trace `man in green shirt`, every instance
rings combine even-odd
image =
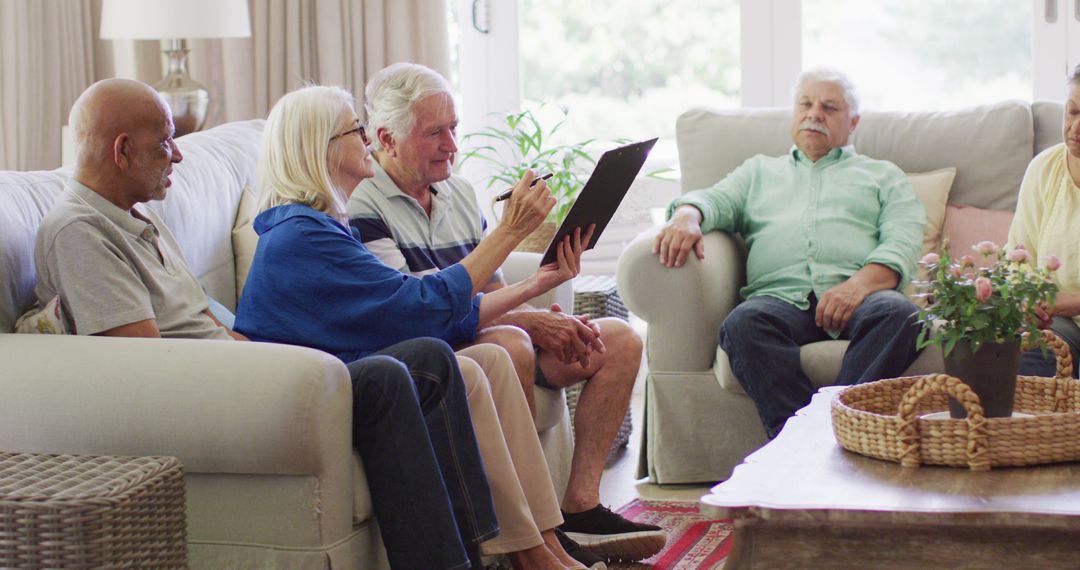
[[[858,155],[848,141],[859,121],[858,99],[851,82],[841,73],[826,67],[804,71],[796,81],[791,134],[795,144],[784,157],[754,156],[712,187],[688,193],[668,206],[669,220],[657,237],[653,248],[667,268],[681,266],[691,251],[701,260],[705,254],[701,233],[716,230],[740,233],[748,243],[747,284],[739,293],[745,300],[726,317],[719,332],[719,344],[729,357],[734,375],[755,404],[768,436],[773,438],[793,412],[808,404],[814,388],[800,365],[800,346],[822,340],[842,338],[851,340],[835,383],[848,385],[901,374],[917,356],[915,306],[897,291],[911,279],[920,247],[925,213],[902,171],[891,163]]]

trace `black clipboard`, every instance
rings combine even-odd
[[[655,138],[648,140],[619,147],[605,152],[597,163],[592,174],[579,194],[575,202],[549,244],[542,260],[541,265],[555,262],[557,258],[557,245],[566,236],[572,236],[574,228],[580,227],[584,230],[589,224],[597,224],[594,233],[585,250],[593,248],[640,171],[650,151],[658,139]]]

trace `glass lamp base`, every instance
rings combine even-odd
[[[187,72],[186,58],[188,51],[181,41],[171,49],[165,50],[169,65],[168,74],[154,86],[171,109],[177,137],[200,130],[206,122],[209,102],[209,93],[205,87],[191,78]]]

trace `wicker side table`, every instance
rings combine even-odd
[[[628,320],[629,312],[619,296],[614,278],[607,276],[589,276],[578,277],[573,281],[574,289],[574,314],[587,314],[594,318],[613,317]],[[632,429],[631,411],[629,406],[613,442],[608,458],[609,463],[614,459],[619,450],[627,446]],[[572,420],[583,384],[583,382],[566,389],[566,397]]]
[[[34,568],[136,568],[175,569],[186,568],[186,522],[182,465],[174,457],[126,457],[0,453],[0,567]]]

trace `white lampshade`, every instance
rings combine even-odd
[[[100,37],[104,39],[181,39],[247,37],[251,35],[247,0],[103,0]]]

